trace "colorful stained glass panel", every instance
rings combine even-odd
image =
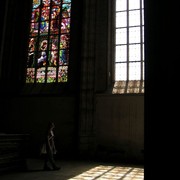
[[[26,83],[34,83],[35,77],[34,79],[35,75],[35,69],[33,68],[27,68],[27,74],[26,79]]]
[[[57,73],[56,68],[52,67],[49,67],[47,71],[47,83],[57,82],[56,81],[56,71]]]
[[[63,3],[71,3],[71,0],[63,0]]]
[[[68,80],[68,66],[61,66],[59,67],[58,76],[58,82],[67,82]]]
[[[71,0],[32,0],[32,10],[30,23],[30,27],[28,47],[27,63],[26,83],[44,83],[67,82],[68,80],[68,71],[70,42],[70,38],[71,6]]]
[[[41,0],[33,0],[33,8],[37,8],[40,4]]]
[[[62,19],[61,26],[61,33],[69,33],[70,31],[70,18],[64,18],[66,19]]]
[[[60,5],[61,4],[61,0],[52,0],[53,4],[56,5]]]
[[[63,34],[65,35],[61,35],[60,42],[60,49],[65,49],[69,48],[69,34]]]

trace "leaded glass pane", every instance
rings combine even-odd
[[[50,6],[50,0],[42,0],[44,6]]]
[[[116,44],[126,44],[127,42],[127,28],[123,28],[121,29],[117,29],[116,32]]]
[[[58,76],[58,82],[67,82],[68,78],[67,79],[68,75],[68,66],[61,66],[59,67]]]
[[[120,13],[116,13],[116,27],[126,27],[127,25],[127,12],[118,12]]]
[[[129,45],[129,61],[140,61],[141,57],[141,51],[140,47],[141,49],[140,44],[136,44],[134,45]]]
[[[69,61],[69,51],[64,49],[62,49],[61,51],[60,49],[59,63],[61,65],[67,65]]]
[[[133,63],[129,63],[129,80],[139,80],[140,79],[141,69],[141,63],[139,62],[134,63],[133,61]]]
[[[135,10],[133,11],[129,11],[129,26],[140,26],[140,10]]]
[[[117,81],[122,80],[127,80],[127,63],[117,63],[116,66],[115,73],[116,71],[115,76],[116,74],[116,79]]]
[[[140,35],[141,37],[140,31],[140,27],[133,27],[129,28],[129,43],[140,43]]]
[[[71,0],[63,0],[63,3],[71,3]]]
[[[69,17],[70,16],[71,4],[62,4],[62,13],[63,15],[61,16],[65,17]]]
[[[39,83],[45,83],[45,79],[46,71],[45,67],[42,67],[37,69],[36,82]]]
[[[56,68],[54,67],[49,67],[47,71],[47,83],[51,83],[56,82]]]
[[[70,29],[70,18],[64,18],[63,20],[62,18],[61,25],[61,33],[69,33]]]
[[[125,62],[127,59],[127,45],[122,45],[120,46],[116,46],[116,51],[115,58],[116,56],[115,60],[116,58],[116,62]]]
[[[59,0],[52,0],[53,4],[56,5],[60,5],[61,1]]]
[[[27,68],[27,72],[26,81],[28,83],[34,83],[35,77],[35,69],[33,68]]]
[[[69,48],[69,38],[70,40],[69,34],[63,34],[62,36],[61,34],[60,41],[60,49],[65,49]]]
[[[122,11],[127,9],[127,0],[116,0],[116,11]]]
[[[134,9],[139,9],[140,7],[140,0],[129,0],[129,10]]]
[[[41,0],[33,0],[33,8],[37,8],[40,4]]]

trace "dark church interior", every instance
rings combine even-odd
[[[173,108],[168,106],[175,98],[175,94],[172,88],[172,83],[176,83],[173,70],[176,66],[176,52],[172,53],[168,48],[175,40],[175,31],[170,28],[172,21],[172,15],[167,14],[168,5],[164,2],[162,6],[160,2],[153,0],[144,0],[144,11],[145,67],[145,78],[144,93],[112,94],[114,84],[113,77],[114,72],[113,67],[113,27],[115,0],[72,0],[71,14],[70,49],[68,81],[64,83],[25,83],[25,74],[28,49],[29,24],[31,16],[32,0],[19,1],[15,0],[7,0],[0,3],[1,12],[0,57],[0,146],[0,180],[43,179],[57,179],[61,180],[72,179],[134,179],[138,180],[147,179],[159,179],[153,176],[159,172],[158,164],[162,161],[161,149],[164,144],[161,140],[163,139],[165,128],[159,131],[162,120],[165,127],[172,127],[165,119],[176,116]],[[49,121],[53,121],[55,125],[55,140],[57,151],[55,158],[57,162],[62,168],[58,171],[46,172],[39,170],[42,166],[42,157],[40,153],[46,127]],[[138,171],[137,176],[129,176]],[[157,165],[150,166],[156,161]],[[171,64],[167,63],[171,57]],[[171,38],[166,35],[171,33]],[[95,176],[95,168],[97,171]]]

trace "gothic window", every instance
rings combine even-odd
[[[59,83],[68,81],[69,54],[70,40],[70,33],[71,11],[71,0],[33,0],[32,7],[31,19],[30,24],[29,42],[28,56],[26,66],[27,71],[26,72],[26,83]]]
[[[116,19],[115,26],[115,82],[113,90],[113,93],[117,94],[126,93],[144,93],[144,7],[143,0],[116,0],[116,10],[115,15]]]

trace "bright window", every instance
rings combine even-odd
[[[33,0],[30,27],[28,56],[27,60],[26,83],[52,83],[67,82],[68,80],[69,53],[70,37],[71,8],[71,0]]]
[[[115,83],[113,93],[144,93],[144,36],[144,7],[143,0],[116,0],[116,9],[115,38]]]

